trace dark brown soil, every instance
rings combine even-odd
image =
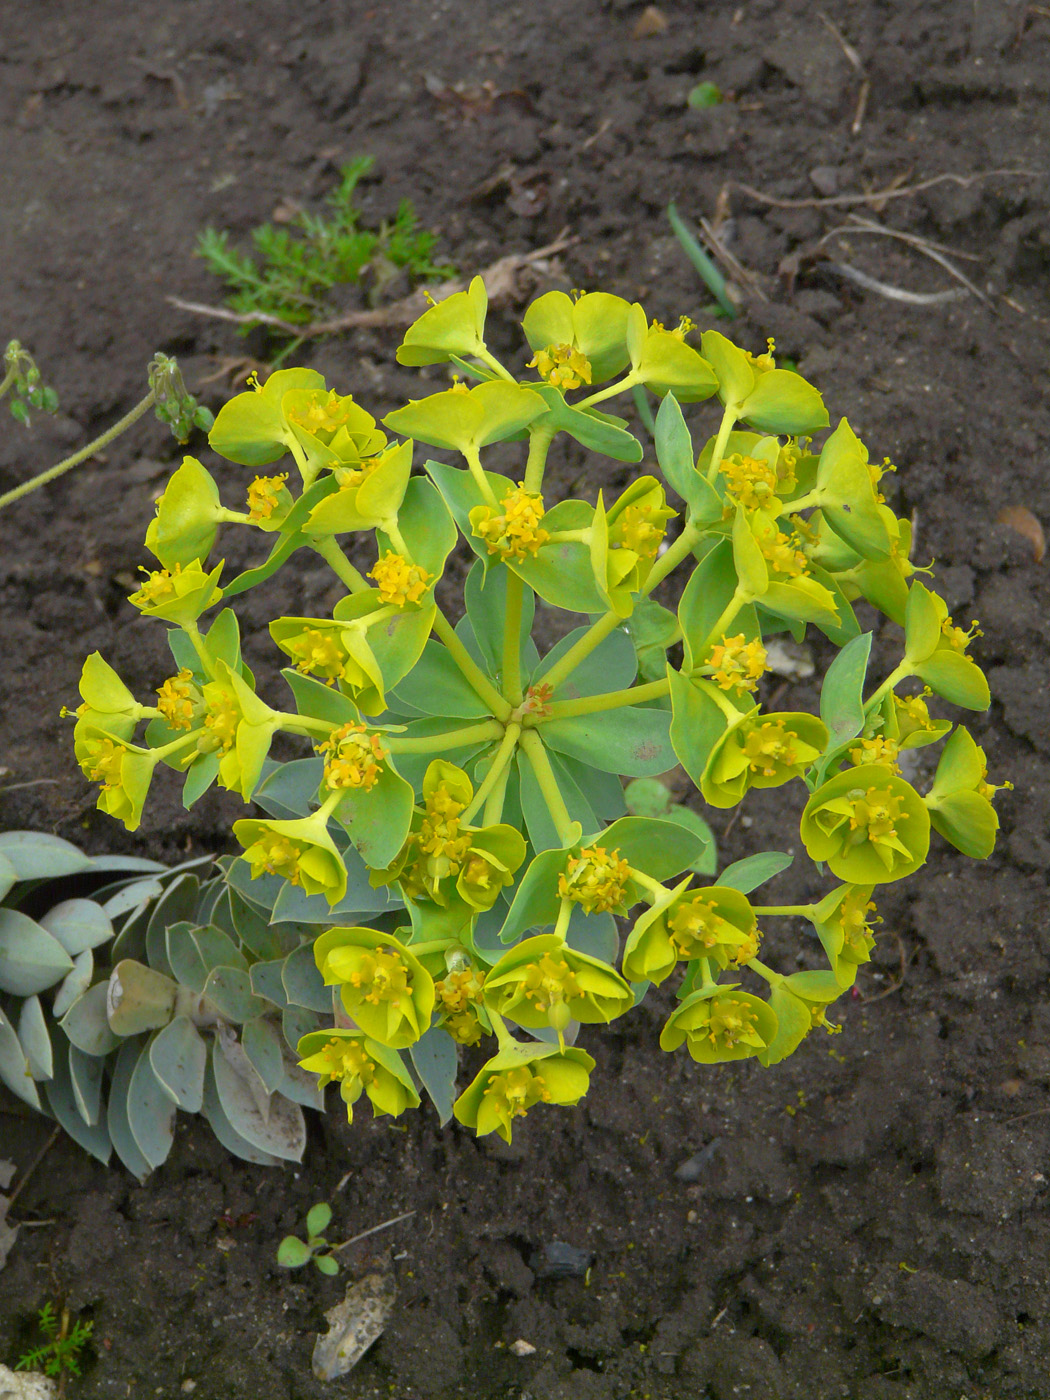
[[[828,0],[741,0],[741,6],[662,0],[663,31],[634,38],[643,7],[631,0],[423,2],[158,0],[150,5],[52,3],[8,8],[4,18],[0,325],[34,348],[65,409],[27,436],[13,425],[0,451],[1,491],[103,430],[142,394],[144,364],[156,348],[177,353],[193,387],[246,347],[227,326],[171,308],[167,294],[218,302],[221,290],[190,253],[205,222],[244,234],[283,201],[320,199],[353,154],[377,157],[362,203],[376,222],[408,195],[464,271],[549,243],[566,227],[577,241],[539,284],[616,290],[669,320],[708,301],[669,231],[664,212],[671,197],[688,218],[712,217],[725,189],[735,252],[770,300],[752,293],[732,332],[757,348],[770,333],[873,447],[900,464],[898,511],[917,515],[919,555],[933,558],[953,609],[980,617],[995,705],[972,726],[996,773],[1013,776],[998,853],[978,866],[939,845],[923,875],[883,900],[884,935],[834,1040],[814,1039],[774,1072],[749,1064],[705,1070],[656,1050],[658,1008],[645,1007],[624,1030],[584,1037],[600,1061],[594,1090],[580,1110],[532,1114],[508,1150],[421,1115],[397,1122],[315,1120],[303,1169],[268,1172],[228,1160],[202,1123],[184,1121],[171,1161],[143,1187],[60,1139],[37,1169],[13,1213],[27,1223],[0,1279],[0,1359],[13,1362],[48,1296],[94,1319],[96,1354],[71,1396],[196,1396],[228,1400],[345,1396],[489,1400],[731,1400],[1044,1400],[1050,1392],[1050,1015],[1046,872],[1050,859],[1050,588],[1028,541],[995,521],[1001,508],[1022,505],[1050,524],[1046,337],[1050,314],[1050,23],[1045,6],[975,0]],[[165,675],[162,628],[136,619],[123,599],[145,553],[138,542],[179,449],[151,421],[84,468],[0,516],[4,715],[0,825],[41,827],[88,844],[171,858],[219,847],[236,803],[211,795],[188,815],[165,788],[133,839],[100,816],[73,763],[60,705],[74,702],[81,657],[98,647],[143,695]],[[311,1336],[343,1285],[275,1267],[277,1240],[327,1197],[346,1236],[412,1208],[416,1217],[368,1244],[392,1251],[401,1294],[388,1331],[347,1380],[326,1388],[310,1376]],[[853,212],[948,246],[983,296],[923,305],[890,300],[798,257]],[[313,346],[306,359],[379,412],[420,391],[419,377],[392,364],[397,332],[366,331]],[[328,574],[300,557],[272,586],[245,599],[249,658],[272,671],[265,621],[330,602]],[[906,243],[856,234],[824,250],[884,282],[926,293],[960,285]],[[775,793],[723,836],[725,858],[793,843],[798,798]],[[27,1167],[51,1128],[0,1103],[0,1153]],[[815,205],[819,196],[915,184],[949,173],[964,176],[879,205]],[[542,1247],[563,1240],[595,1256],[587,1278],[545,1278]],[[588,493],[621,478],[578,457],[562,462],[562,481]],[[854,46],[871,88],[862,125],[852,132],[861,81],[828,21]],[[733,100],[695,112],[684,99],[700,79],[714,80]],[[496,318],[499,347],[515,345],[517,307]],[[781,878],[785,900],[811,892],[804,873]],[[733,181],[804,206],[764,203]],[[815,703],[803,684],[788,709]]]

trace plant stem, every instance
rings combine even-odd
[[[0,509],[38,488],[43,486],[90,457],[128,429],[155,404],[155,395],[152,389],[133,409],[109,429],[83,448],[27,482],[0,496]]]
[[[386,746],[393,753],[427,753],[444,751],[500,738],[504,731],[502,726],[495,720],[486,720],[475,724],[433,736],[405,737],[391,735],[386,742]]]
[[[443,613],[437,609],[432,629],[448,649],[455,663],[480,699],[488,705],[496,719],[506,723],[513,708],[500,693],[470,655]]]
[[[16,370],[12,367],[0,382],[0,399],[2,399],[10,389],[16,378]]]
[[[482,782],[469,805],[461,815],[460,820],[463,824],[469,823],[482,804],[486,802],[502,779],[512,758],[521,730],[520,724],[511,722],[506,729],[501,743]]]
[[[726,445],[737,420],[739,405],[732,403],[726,405],[718,433],[712,453],[712,457],[707,477],[708,482],[713,485],[717,477],[724,455]]]
[[[809,918],[813,915],[816,906],[810,905],[793,905],[789,906],[752,906],[752,912],[757,916],[792,916],[796,915]]]
[[[636,883],[640,885],[652,895],[654,903],[665,900],[672,893],[669,888],[643,871],[632,866],[628,866],[630,878]]]
[[[476,358],[493,370],[502,378],[512,383],[517,382],[512,374],[502,364],[499,360],[488,351],[487,347],[483,346],[478,350],[473,352]]]
[[[583,400],[569,406],[578,411],[591,407],[609,398],[631,389],[642,382],[636,371],[632,370],[624,379],[593,394]]]
[[[214,661],[207,650],[205,642],[195,621],[183,625],[183,630],[189,637],[199,660],[204,674],[210,678],[214,678]]]
[[[783,975],[775,972],[757,958],[752,958],[744,964],[774,987],[784,980]]]
[[[524,730],[520,737],[520,744],[531,766],[541,792],[555,826],[559,838],[565,847],[570,845],[576,825],[571,818],[562,796],[544,746],[537,733],[532,730]]]
[[[508,568],[506,590],[506,606],[504,623],[502,682],[503,694],[510,705],[515,708],[522,703],[523,695],[520,660],[521,646],[521,630],[524,584],[519,575]]]
[[[553,934],[564,942],[572,915],[573,901],[566,899],[562,899],[559,907],[559,911]]]
[[[638,704],[669,694],[669,681],[665,678],[652,682],[594,696],[587,696],[572,700],[553,702],[548,705],[546,714],[536,719],[538,723],[601,712]]]
[[[396,517],[392,517],[381,525],[380,529],[387,535],[397,551],[402,557],[411,562],[411,553],[398,528]]]
[[[590,655],[600,643],[624,622],[617,613],[610,611],[592,625],[590,629],[545,673],[538,680],[551,686],[552,691],[556,689],[578,665]]]
[[[895,688],[896,684],[915,673],[905,658],[895,669],[864,704],[864,711],[866,715],[877,706],[887,693]]]
[[[320,537],[314,536],[309,538],[309,546],[327,562],[339,579],[348,589],[350,593],[358,593],[368,589],[368,585],[360,573],[348,560],[333,536]]]
[[[538,429],[530,432],[530,443],[523,483],[524,490],[531,493],[540,493],[548,451],[554,435],[550,431]]]
[[[702,656],[722,637],[724,637],[729,626],[739,612],[750,600],[750,595],[738,584],[731,599],[713,626],[697,654]]]
[[[462,454],[467,462],[470,471],[474,481],[489,507],[499,510],[499,504],[481,463],[478,451],[474,446],[462,449]]]

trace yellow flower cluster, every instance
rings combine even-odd
[[[323,677],[329,684],[342,674],[347,662],[347,655],[334,635],[315,629],[308,628],[298,637],[288,643],[288,651],[295,659],[295,668],[304,673]]]
[[[299,865],[302,848],[290,839],[275,832],[263,832],[244,854],[244,858],[249,861],[253,880],[264,874],[273,874],[286,878],[293,886],[301,883]]]
[[[757,955],[759,947],[758,929],[746,932],[733,925],[718,912],[715,902],[698,893],[679,903],[667,921],[668,936],[677,956],[686,961],[714,955],[719,963],[727,960],[739,966]]]
[[[628,863],[620,857],[617,850],[609,852],[602,846],[582,847],[579,856],[569,856],[566,872],[559,876],[558,892],[560,897],[581,905],[587,914],[606,912],[619,908],[624,902],[629,874]]]
[[[470,847],[470,838],[468,834],[460,835],[460,815],[467,805],[453,797],[443,782],[426,801],[426,812],[416,839],[421,852],[429,856],[443,858],[451,863],[451,873],[458,871]]]
[[[877,735],[872,737],[862,738],[856,746],[849,750],[849,756],[855,766],[876,763],[884,765],[896,773],[900,772],[898,760],[899,745],[896,739]]]
[[[167,678],[157,692],[158,700],[157,707],[167,724],[174,730],[190,730],[197,715],[201,699],[200,692],[193,683],[191,670],[184,668],[174,677]]]
[[[402,555],[388,550],[378,561],[368,575],[376,582],[381,602],[399,607],[418,603],[431,583],[433,575],[417,564],[409,563]]]
[[[472,967],[449,973],[435,984],[436,1007],[441,1015],[441,1025],[458,1044],[473,1045],[480,1041],[483,1029],[478,1019],[477,1008],[481,1004],[485,974]]]
[[[537,553],[550,537],[548,532],[540,527],[545,511],[542,495],[525,491],[522,484],[506,493],[502,501],[502,515],[489,506],[477,508],[477,518],[472,514],[473,534],[485,540],[490,554],[497,554],[506,559],[522,560]]]
[[[287,418],[313,434],[320,432],[334,432],[348,423],[355,412],[356,407],[351,398],[340,396],[336,390],[330,390],[326,395],[321,389],[310,393],[303,407],[289,406],[284,409]]]
[[[592,368],[589,360],[578,350],[569,345],[552,345],[536,352],[528,367],[535,367],[543,380],[561,390],[571,390],[592,382]]]
[[[730,638],[723,634],[722,640],[712,648],[709,661],[714,670],[711,678],[725,691],[736,689],[752,692],[757,688],[758,682],[767,670],[767,653],[760,640],[747,641],[742,633]]]
[[[257,521],[270,518],[277,507],[279,494],[288,476],[287,472],[270,477],[260,476],[255,478],[248,488],[247,499],[250,521]]]
[[[759,539],[760,550],[774,574],[789,577],[796,577],[805,573],[807,564],[806,555],[800,550],[801,540],[797,534],[788,535],[781,531],[776,531],[763,539]]]
[[[779,514],[781,504],[776,495],[779,484],[777,469],[766,461],[737,453],[723,460],[719,470],[726,479],[726,490],[733,499],[746,510],[761,508],[767,509],[774,514]]]
[[[655,523],[652,519],[654,508],[652,504],[626,506],[617,532],[621,545],[644,558],[655,559],[666,528],[664,523],[659,520]]]
[[[324,769],[324,783],[330,789],[345,789],[350,788],[371,791],[381,776],[388,752],[382,745],[378,734],[368,730],[364,724],[350,722],[333,731],[328,740],[318,746],[318,752],[326,754]]]
[[[758,1027],[758,1017],[753,1007],[745,999],[722,995],[712,999],[706,1037],[718,1049],[733,1049],[739,1042],[755,1035]]]
[[[780,768],[792,768],[798,761],[796,746],[799,736],[778,721],[766,721],[750,729],[743,743],[743,752],[752,771],[760,773],[766,777],[776,777]]]

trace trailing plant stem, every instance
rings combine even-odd
[[[151,391],[127,414],[109,429],[87,445],[49,469],[8,492],[0,496],[0,509],[48,483],[97,453],[102,448],[126,431],[152,408],[155,402],[155,392]]]
[[[553,434],[539,429],[530,433],[528,456],[524,475],[523,486],[526,492],[540,493],[548,453]]]

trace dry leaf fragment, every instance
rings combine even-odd
[[[347,1288],[343,1301],[324,1313],[330,1327],[326,1335],[317,1337],[312,1358],[313,1373],[319,1380],[332,1380],[348,1372],[382,1333],[395,1303],[397,1290],[392,1269],[388,1261],[385,1268],[371,1272]]]
[[[1039,563],[1045,557],[1046,547],[1044,528],[1037,518],[1027,507],[1016,505],[1002,508],[997,517],[998,523],[1006,525],[1029,541],[1032,545],[1034,562]]]
[[[655,5],[650,5],[643,10],[635,24],[632,31],[632,38],[637,40],[653,36],[666,31],[668,27],[668,21],[663,11]]]

